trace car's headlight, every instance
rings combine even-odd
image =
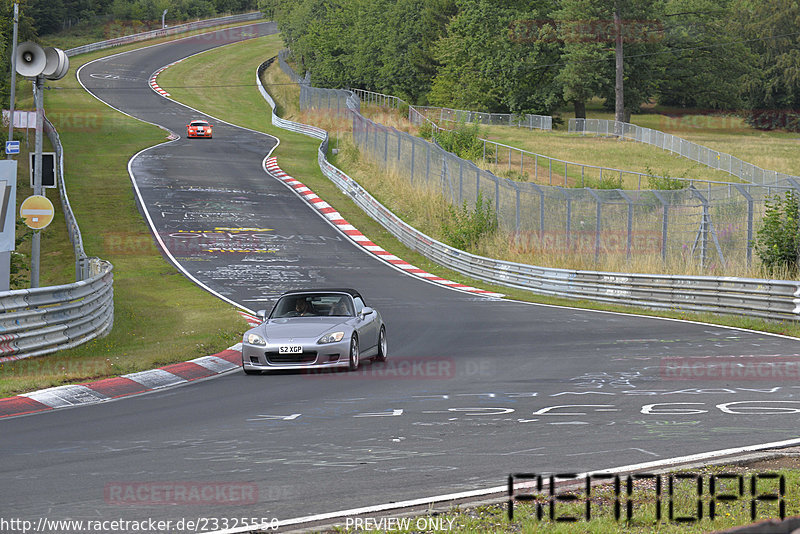
[[[247,335],[247,343],[253,345],[266,345],[266,342],[264,338],[259,335],[251,333]]]
[[[318,342],[320,344],[324,344],[337,342],[341,341],[344,336],[344,332],[341,331],[328,334],[319,339]]]

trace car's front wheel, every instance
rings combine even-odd
[[[378,353],[374,360],[382,362],[387,360],[387,345],[385,327],[381,326],[378,343]]]
[[[358,339],[356,335],[352,335],[350,346],[349,365],[349,370],[354,371],[358,369],[360,361],[360,356],[359,352]]]

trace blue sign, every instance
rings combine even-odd
[[[6,141],[5,148],[5,153],[9,155],[16,154],[20,154],[20,141]]]

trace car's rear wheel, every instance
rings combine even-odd
[[[360,356],[359,352],[358,339],[356,335],[352,335],[350,346],[349,365],[349,370],[354,371],[358,369],[360,361]]]
[[[385,327],[381,326],[378,343],[378,353],[374,360],[382,362],[387,360],[387,345]]]

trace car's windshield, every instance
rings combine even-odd
[[[271,313],[270,318],[304,317],[317,316],[331,316],[348,317],[354,315],[352,301],[349,295],[337,293],[310,293],[304,294],[286,295],[280,299]]]
[[[191,126],[206,126],[209,124],[205,122],[193,122],[192,121]]]

